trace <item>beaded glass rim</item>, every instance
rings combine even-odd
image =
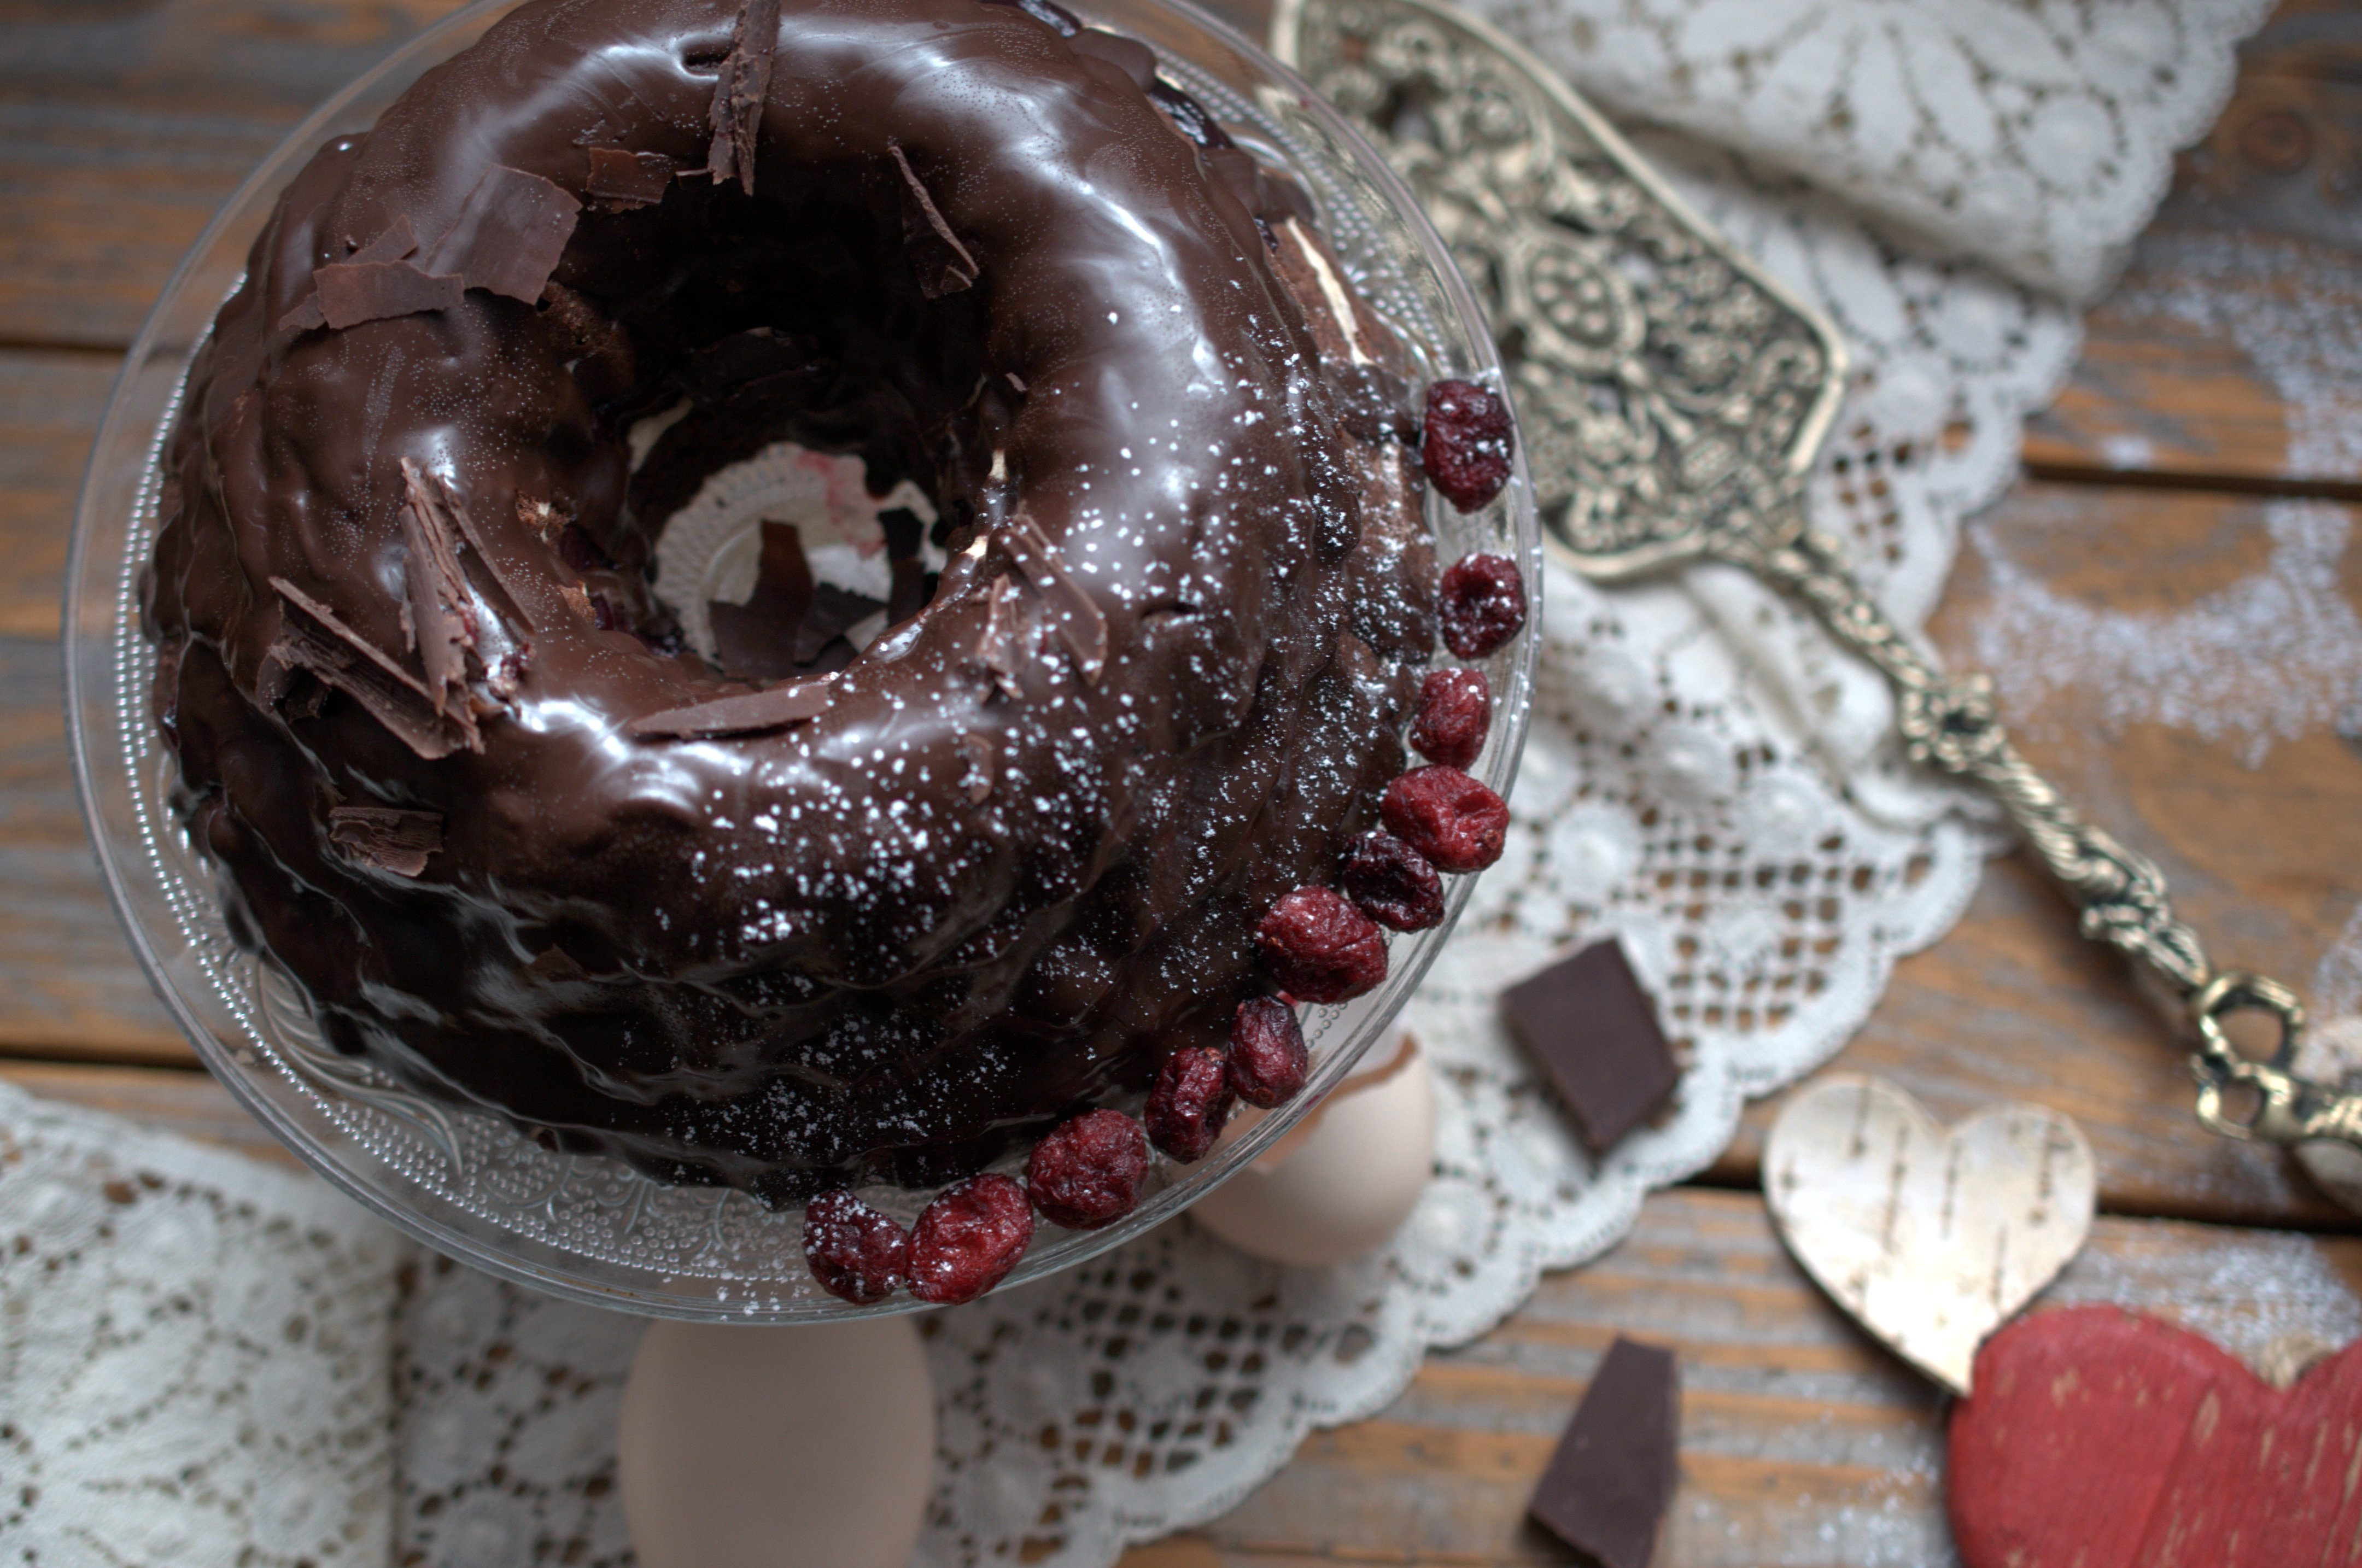
[[[191,361],[221,303],[241,280],[246,250],[291,174],[326,138],[365,129],[419,74],[466,47],[519,0],[480,0],[423,32],[299,125],[230,199],[185,257],[135,342],[95,442],[73,530],[65,610],[67,725],[81,801],[118,916],[151,981],[212,1072],[314,1169],[425,1244],[533,1288],[611,1309],[696,1320],[771,1323],[881,1315],[922,1307],[907,1295],[859,1308],[821,1291],[803,1265],[800,1209],[770,1210],[736,1190],[664,1186],[610,1158],[550,1153],[499,1118],[425,1099],[324,1041],[299,988],[273,964],[232,939],[215,869],[191,844],[168,805],[176,768],[148,716],[153,652],[138,630],[138,588],[155,529],[161,454]],[[1162,75],[1198,99],[1245,146],[1304,183],[1355,284],[1401,334],[1425,374],[1504,384],[1489,331],[1443,243],[1379,155],[1297,77],[1237,33],[1180,0],[1069,4],[1087,23],[1135,36],[1157,50]],[[1473,878],[1451,878],[1442,924],[1393,940],[1388,980],[1353,1003],[1305,1010],[1311,1073],[1304,1094],[1192,1166],[1156,1158],[1139,1208],[1105,1230],[1076,1233],[1044,1223],[1003,1290],[1076,1264],[1172,1218],[1277,1142],[1392,1026],[1466,902]],[[1429,518],[1444,559],[1486,548],[1518,561],[1538,617],[1542,562],[1531,487],[1520,456],[1508,486],[1492,505],[1462,516],[1430,497]],[[1483,663],[1497,695],[1493,732],[1470,772],[1506,795],[1525,735],[1537,639],[1530,629]],[[930,1195],[877,1187],[862,1196],[907,1221]],[[1021,1152],[993,1167],[1016,1170]]]

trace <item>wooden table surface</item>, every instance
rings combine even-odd
[[[447,6],[442,0],[0,0],[0,1077],[275,1156],[267,1138],[198,1068],[120,938],[83,837],[64,750],[56,628],[69,520],[86,450],[122,353],[177,258],[223,198],[304,112]],[[2180,174],[2118,289],[2089,315],[2085,354],[2057,404],[2029,422],[2023,479],[1971,531],[1934,633],[1955,665],[2010,648],[2001,604],[2026,586],[2151,624],[2279,573],[2362,607],[2362,551],[2348,547],[2362,475],[2362,6],[2291,0],[2246,50],[2235,100]],[[1348,1562],[1484,1563],[1567,1561],[1521,1518],[1530,1486],[1606,1343],[1622,1328],[1675,1345],[1684,1364],[1683,1476],[1659,1565],[1921,1563],[1944,1561],[1939,1397],[1830,1309],[1778,1247],[1757,1191],[1766,1103],[1702,1180],[1650,1198],[1631,1238],[1592,1267],[1552,1277],[1513,1320],[1474,1344],[1433,1357],[1407,1393],[1376,1419],[1315,1436],[1286,1469],[1221,1521],[1131,1553],[1131,1568]],[[1965,920],[1934,949],[1904,961],[1876,1013],[1838,1064],[1890,1076],[1948,1120],[2003,1099],[2036,1099],[2074,1115],[2097,1148],[2104,1219],[2053,1297],[2125,1300],[2191,1319],[2258,1361],[2353,1337],[2362,1323],[2362,1222],[2324,1199],[2279,1153],[2207,1137],[2191,1122],[2187,1072],[2125,970],[2077,941],[2070,914],[2022,855],[1995,861]],[[2087,684],[2007,706],[2036,759],[2125,841],[2158,860],[2220,964],[2261,969],[2308,989],[2341,937],[2362,961],[2362,681],[2331,669],[2329,689],[2275,698],[2279,732],[2144,715]]]

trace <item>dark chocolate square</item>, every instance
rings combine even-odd
[[[1598,943],[1503,992],[1501,1003],[1507,1023],[1550,1080],[1593,1152],[1603,1154],[1667,1101],[1681,1076],[1649,996],[1634,976],[1617,941]]]
[[[1606,1568],[1648,1568],[1678,1474],[1678,1364],[1672,1351],[1617,1337],[1606,1354],[1536,1488],[1529,1511],[1538,1522]]]

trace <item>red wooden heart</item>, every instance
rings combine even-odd
[[[1974,1363],[1973,1397],[1957,1406],[1950,1419],[1948,1494],[1951,1525],[1965,1568],[2284,1568],[2362,1564],[2362,1341],[2315,1364],[2288,1391],[2274,1390],[2212,1342],[2163,1322],[2106,1306],[2037,1312],[2003,1328],[1984,1343]]]

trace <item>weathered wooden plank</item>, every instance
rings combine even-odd
[[[2085,355],[2055,406],[2030,421],[2025,458],[2035,471],[2103,473],[2112,470],[2302,481],[2350,500],[2362,493],[2362,459],[2317,420],[2341,418],[2328,403],[2362,399],[2362,339],[2354,324],[2362,318],[2362,211],[2353,193],[2362,186],[2362,10],[2338,0],[2290,0],[2241,51],[2242,70],[2233,99],[2206,138],[2180,160],[2173,193],[2136,247],[2123,282],[2088,315]]]
[[[2027,485],[1972,526],[1935,631],[1950,664],[1994,673],[2007,717],[2029,753],[2096,822],[2157,860],[2216,961],[2279,977],[2326,1005],[2362,1006],[2338,976],[2362,951],[2362,763],[2354,751],[2354,693],[2362,688],[2362,553],[2346,546],[2354,513],[2331,503]],[[1904,960],[1869,1024],[1836,1065],[1893,1077],[1948,1121],[1998,1100],[2030,1099],[2072,1114],[2092,1140],[2100,1163],[2103,1209],[2278,1222],[2353,1224],[2275,1150],[2213,1138],[2190,1120],[2191,1085],[2168,1021],[2134,985],[2125,964],[2079,937],[2069,908],[2036,867],[2016,856],[1992,867],[1966,919],[1932,950]],[[1750,1183],[1772,1107],[1755,1108],[1718,1178]]]
[[[184,1039],[152,994],[116,921],[83,829],[66,756],[57,641],[0,636],[0,1054],[185,1063],[195,1059]]]
[[[1755,1198],[1683,1188],[1650,1198],[1631,1239],[1589,1268],[1551,1277],[1516,1317],[1475,1344],[1433,1357],[1404,1395],[1374,1419],[1312,1437],[1287,1468],[1219,1522],[1128,1556],[1125,1568],[1231,1568],[1308,1560],[1438,1564],[1565,1562],[1567,1554],[1522,1522],[1523,1508],[1555,1440],[1608,1342],[1620,1331],[1674,1346],[1683,1365],[1682,1480],[1657,1562],[1665,1568],[1780,1564],[1945,1563],[1950,1556],[1941,1513],[1941,1397],[1843,1320],[1792,1264]],[[2257,1364],[2280,1364],[2362,1333],[2362,1241],[2108,1219],[2042,1303],[2114,1301],[2179,1319]]]
[[[114,355],[0,351],[0,551],[8,565],[0,573],[0,636],[53,637],[58,634],[62,581],[72,514],[89,450],[120,362]]]
[[[107,1111],[292,1167],[301,1164],[215,1079],[202,1071],[76,1064],[0,1062],[0,1079],[34,1095]]]
[[[444,0],[166,0],[162,3],[9,7],[0,53],[0,198],[12,218],[0,231],[0,341],[125,347],[179,258],[229,193],[307,111],[452,5]]]

